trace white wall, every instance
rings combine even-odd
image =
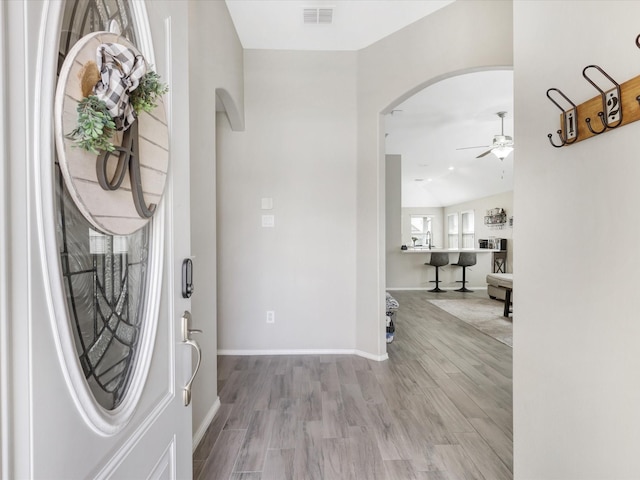
[[[514,326],[514,457],[516,479],[637,479],[640,471],[640,359],[639,284],[635,276],[640,269],[638,208],[640,201],[639,123],[634,123],[562,149],[551,148],[546,135],[558,129],[560,111],[545,98],[547,88],[558,87],[577,104],[597,95],[597,91],[581,77],[583,67],[596,63],[621,83],[640,73],[640,52],[634,43],[639,29],[640,1],[579,2],[571,1],[514,2],[515,162],[515,207],[517,214],[514,230],[517,298]],[[553,232],[553,245],[540,248],[540,231]],[[633,99],[630,108],[639,108]]]
[[[195,292],[192,299],[193,328],[203,329],[203,333],[197,339],[204,353],[201,368],[193,384],[193,424],[194,441],[198,442],[211,419],[217,405],[217,308],[216,293],[217,289],[216,238],[216,91],[225,90],[224,99],[237,128],[242,128],[244,104],[243,77],[243,51],[224,2],[189,2],[189,52],[191,73],[190,77],[190,97],[191,205],[191,252],[194,257],[194,282]]]
[[[306,52],[247,50],[244,55],[246,132],[232,133],[226,124],[221,124],[218,148],[218,260],[219,270],[218,293],[219,349],[224,352],[354,349],[355,342],[355,291],[356,211],[355,207],[356,109],[356,54],[352,52]],[[275,228],[261,228],[262,214],[275,215]],[[261,210],[261,198],[273,198],[273,210]],[[275,311],[275,324],[266,324],[267,310]]]

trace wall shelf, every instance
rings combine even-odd
[[[484,217],[484,225],[491,227],[502,228],[506,225],[507,221],[507,216],[505,211],[501,208],[496,208],[487,211]]]

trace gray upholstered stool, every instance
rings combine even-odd
[[[457,263],[451,264],[454,266],[458,266],[462,267],[462,288],[455,290],[462,292],[471,292],[471,290],[466,288],[466,267],[476,265],[476,261],[477,261],[475,252],[460,252],[459,257]]]
[[[436,274],[435,281],[430,281],[437,283],[434,289],[428,290],[431,292],[443,292],[445,291],[439,288],[439,267],[449,264],[449,254],[441,252],[434,252],[431,253],[429,262],[425,263],[425,265],[430,266],[434,266],[436,270]]]

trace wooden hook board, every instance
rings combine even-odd
[[[590,117],[592,128],[599,132],[603,127],[602,123],[597,114],[603,111],[602,98],[600,94],[577,106],[577,142],[584,140],[597,135],[591,132],[587,126],[586,119]],[[637,98],[640,94],[640,75],[621,84],[621,97],[622,121],[620,127],[633,122],[640,120],[640,104]],[[560,124],[564,134],[564,127],[562,114],[560,114]],[[614,129],[607,129],[604,133]]]

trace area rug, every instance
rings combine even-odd
[[[428,300],[434,305],[477,329],[482,332],[509,346],[513,347],[512,318],[507,319],[503,316],[504,304],[495,300],[478,298],[480,299],[448,299]]]

